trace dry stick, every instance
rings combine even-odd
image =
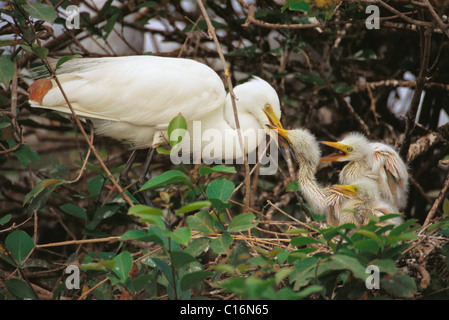
[[[426,7],[429,11],[432,16],[444,34],[449,38],[449,26],[444,24],[443,22],[435,11],[433,7],[428,0],[423,0]]]
[[[208,27],[208,31],[209,35],[213,40],[217,49],[218,54],[220,58],[225,72],[225,76],[231,98],[236,125],[238,136],[240,146],[242,151],[245,169],[245,185],[244,210],[247,211],[250,207],[250,194],[251,190],[250,181],[250,170],[246,153],[245,154],[244,146],[236,104],[236,98],[234,93],[231,79],[229,70],[222,50],[213,26],[202,1],[203,0],[198,0],[197,2]]]
[[[403,13],[392,7],[381,0],[362,0],[361,2],[376,4],[380,4],[381,5],[391,12],[397,15],[402,19],[405,20],[410,23],[418,26],[425,27],[430,28],[428,27],[433,27],[433,23],[413,19],[409,17]]]
[[[419,74],[416,80],[416,85],[413,96],[409,111],[408,110],[406,125],[404,132],[404,139],[401,145],[399,152],[400,156],[405,159],[406,158],[411,141],[411,134],[415,126],[417,110],[418,110],[421,100],[422,93],[427,80],[426,76],[428,68],[430,54],[431,44],[431,40],[432,32],[433,28],[426,28],[423,38],[421,41],[422,49],[421,51],[422,53]]]
[[[249,6],[247,19],[243,25],[243,27],[247,27],[252,23],[258,26],[267,28],[276,29],[302,29],[317,28],[321,28],[324,26],[320,23],[308,24],[292,24],[288,25],[280,24],[275,24],[262,21],[259,20],[255,18],[254,13],[255,15],[255,10],[254,6]]]
[[[47,58],[44,60],[53,78],[56,82],[74,118],[76,123],[88,144],[90,148],[98,160],[100,165],[107,175],[115,187],[123,197],[125,201],[127,201],[130,206],[134,206],[134,203],[132,201],[125,193],[104,163],[101,158],[96,149],[89,138],[83,127],[70,102],[63,89],[61,84],[54,71],[49,63]]]
[[[36,248],[40,248],[53,247],[63,246],[77,244],[95,243],[102,242],[106,242],[117,241],[121,238],[118,236],[110,236],[112,237],[100,238],[90,239],[76,240],[72,240],[60,242],[44,244],[36,245]]]
[[[434,203],[433,204],[430,210],[422,227],[421,232],[426,229],[429,225],[431,220],[435,214],[439,206],[442,202],[449,188],[449,173],[446,177],[443,187]]]

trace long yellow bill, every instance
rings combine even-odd
[[[351,149],[351,147],[337,142],[323,141],[321,141],[321,143],[336,149],[340,151],[340,152],[329,155],[321,158],[321,161],[337,161],[344,158],[348,156]]]
[[[352,185],[333,185],[329,188],[347,196],[353,197],[353,196],[357,195],[358,190],[356,186]]]

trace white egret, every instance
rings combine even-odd
[[[349,133],[341,141],[335,142],[323,141],[322,143],[339,150],[340,152],[323,157],[320,161],[328,161],[349,162],[342,170],[339,175],[339,182],[342,184],[351,184],[355,181],[364,178],[371,179],[377,183],[380,194],[383,199],[396,207],[396,212],[405,208],[407,203],[408,189],[408,172],[407,167],[393,147],[377,142],[370,142],[364,135],[357,133]]]
[[[351,185],[334,185],[329,188],[335,191],[335,192],[340,193],[346,197],[346,199],[342,201],[340,210],[334,212],[335,217],[339,222],[340,224],[351,223],[360,226],[368,223],[371,217],[380,217],[389,214],[398,213],[395,207],[388,203],[381,200],[379,185],[375,182],[373,180],[364,178],[364,179],[354,181]],[[401,217],[395,217],[381,223],[386,225],[386,223],[398,225],[404,221]]]
[[[217,133],[212,140],[203,141],[201,133],[196,138],[202,141],[189,141],[193,146],[190,152],[199,154],[206,145],[215,144],[220,148],[218,155],[223,159],[236,159],[242,156],[232,104],[231,96],[227,94],[222,80],[216,72],[204,64],[188,59],[148,56],[128,56],[124,57],[80,58],[69,60],[58,69],[56,75],[73,109],[78,116],[91,120],[95,127],[97,133],[117,139],[131,142],[135,149],[151,148],[163,143],[168,125],[173,118],[181,113],[187,121],[188,132],[191,139],[195,136],[193,129],[193,121],[199,121],[202,133],[210,129]],[[266,123],[279,124],[281,113],[279,98],[274,88],[264,80],[254,77],[249,81],[234,88],[241,131],[254,130],[252,139],[245,140],[244,151],[250,152],[256,149],[262,139],[266,138]],[[49,78],[36,80],[29,88],[29,102],[31,106],[49,109],[70,114],[71,112],[55,80]],[[229,143],[234,143],[230,148]]]

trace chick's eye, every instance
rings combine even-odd
[[[348,147],[347,150],[348,152],[352,152],[353,150],[353,148],[352,147]]]
[[[358,192],[359,191],[357,187],[353,189],[355,190],[353,191]]]

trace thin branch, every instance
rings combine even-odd
[[[443,200],[444,200],[449,188],[449,174],[448,174],[443,185],[443,187],[434,203],[429,211],[429,212],[423,225],[421,230],[426,230],[429,225],[436,212]]]
[[[399,152],[402,158],[406,158],[411,141],[411,134],[415,126],[416,117],[417,113],[421,100],[423,90],[427,81],[427,74],[429,62],[431,45],[431,40],[432,32],[433,28],[426,28],[423,36],[421,40],[421,51],[422,53],[419,73],[416,79],[416,85],[413,96],[409,111],[408,110],[407,117],[406,126],[404,132],[404,139],[400,147]]]
[[[247,18],[245,22],[242,26],[244,27],[248,27],[251,23],[261,27],[275,29],[301,29],[322,28],[323,24],[319,23],[307,24],[292,24],[288,25],[284,24],[277,24],[261,21],[255,18],[255,10],[254,6],[249,6],[248,10],[248,14]]]
[[[208,33],[211,38],[214,42],[225,72],[225,77],[227,82],[228,88],[232,103],[238,136],[240,146],[242,151],[245,169],[245,186],[244,211],[248,210],[250,207],[250,194],[251,190],[250,181],[250,170],[246,153],[244,149],[243,137],[242,136],[236,103],[236,99],[231,79],[229,70],[222,50],[216,34],[215,29],[212,24],[202,0],[197,0],[198,4],[208,27]]]

